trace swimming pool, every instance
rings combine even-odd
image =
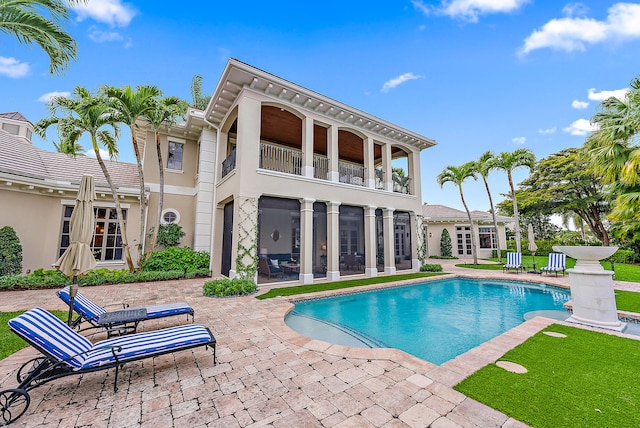
[[[320,299],[297,302],[285,321],[291,328],[308,337],[349,346],[364,347],[387,347],[396,348],[435,364],[441,364],[522,323],[526,314],[535,311],[564,311],[563,304],[570,299],[569,291],[545,285],[511,281],[459,278],[449,278],[419,284],[382,289]]]

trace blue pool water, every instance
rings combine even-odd
[[[544,313],[555,314],[558,318],[569,317],[562,305],[570,298],[569,292],[558,288],[511,281],[452,278],[413,285],[390,288],[308,301],[298,302],[284,321],[293,329],[306,336],[343,345],[365,347],[390,347],[399,349],[435,364],[441,364],[522,323],[526,314],[536,311],[556,311]]]

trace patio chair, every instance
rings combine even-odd
[[[88,322],[90,326],[84,329],[97,328],[102,328],[106,329],[109,336],[114,332],[123,333],[135,333],[138,325],[141,321],[166,317],[187,314],[187,322],[191,315],[191,322],[194,322],[194,310],[185,302],[179,302],[130,308],[128,304],[123,303],[123,309],[118,311],[109,311],[96,303],[78,291],[74,300],[74,310],[79,316],[74,322],[72,326],[77,327],[84,321]],[[69,287],[66,287],[56,293],[68,306],[70,302]]]
[[[265,257],[260,257],[258,261],[258,274],[266,276],[269,280],[273,276],[281,276],[284,280],[284,270],[281,266],[276,266],[269,260]]]
[[[126,363],[202,346],[213,348],[213,363],[216,364],[216,339],[208,328],[197,324],[190,324],[114,338],[101,341],[94,344],[44,309],[36,308],[22,314],[8,322],[10,329],[43,354],[23,364],[17,371],[18,387],[0,391],[0,425],[8,425],[23,415],[29,406],[30,400],[29,391],[53,380],[70,375],[82,375],[87,373],[115,368],[114,385],[114,393],[118,390],[117,383],[119,370]]]
[[[559,270],[564,276],[565,272],[566,264],[566,255],[563,253],[549,253],[547,266],[541,267],[540,270],[545,272],[548,274],[551,272],[555,272],[557,278]]]
[[[503,272],[508,270],[515,269],[518,274],[520,270],[524,271],[524,267],[522,264],[522,254],[518,252],[507,252],[507,262],[503,266]]]

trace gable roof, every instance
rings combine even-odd
[[[5,173],[21,177],[25,177],[47,181],[64,182],[71,184],[78,184],[84,174],[90,174],[94,176],[96,187],[109,187],[97,160],[86,156],[78,156],[74,158],[64,154],[42,150],[23,140],[0,129],[0,173]],[[138,188],[139,182],[136,165],[122,162],[104,161],[117,188]]]
[[[429,204],[425,203],[422,207],[422,214],[426,222],[433,221],[461,221],[468,222],[468,217],[466,212],[443,205],[435,204]],[[492,222],[493,220],[491,213],[477,210],[473,210],[471,213],[472,220],[485,222],[487,221]],[[496,220],[501,223],[514,221],[511,217],[506,217],[497,215]]]

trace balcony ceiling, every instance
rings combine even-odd
[[[421,150],[437,144],[434,140],[410,131],[351,107],[239,61],[235,59],[230,59],[227,65],[205,112],[206,119],[216,126],[220,126],[242,90],[246,88],[266,95],[272,98],[277,102],[290,105],[300,111],[309,111],[317,115],[326,117],[329,122],[338,122],[347,127],[362,131],[383,142],[408,144]],[[264,117],[265,123],[262,130],[265,136],[270,134],[283,125],[268,122],[277,117]],[[292,135],[282,142],[296,141]],[[344,153],[345,158],[354,156]],[[348,143],[345,147],[352,145]]]

